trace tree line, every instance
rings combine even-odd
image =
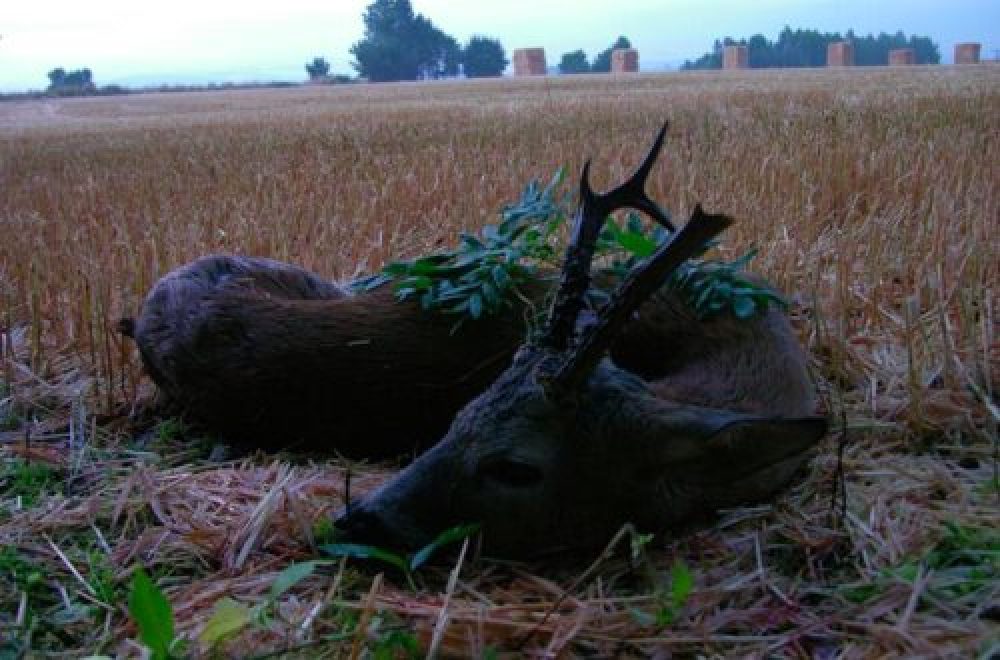
[[[845,41],[853,43],[855,64],[861,66],[887,65],[889,50],[901,48],[913,48],[917,64],[939,64],[941,59],[938,45],[928,37],[912,35],[908,37],[901,31],[891,35],[883,32],[876,36],[871,34],[859,37],[850,29],[843,36],[839,32],[829,33],[806,29],[791,30],[787,25],[774,41],[760,34],[740,39],[728,37],[715,41],[712,51],[694,60],[687,60],[681,68],[688,70],[722,68],[723,51],[726,46],[737,45],[747,46],[750,68],[813,67],[825,66],[827,59],[827,48],[830,43]]]
[[[485,36],[472,36],[464,46],[441,30],[426,16],[414,12],[410,0],[375,0],[366,9],[362,17],[365,28],[364,37],[349,49],[355,59],[353,66],[361,77],[374,82],[428,79],[452,77],[462,73],[469,77],[501,76],[509,61],[500,40]],[[306,70],[312,78],[312,71]]]
[[[597,54],[594,59],[593,64],[589,62],[586,53],[580,49],[563,54],[558,66],[559,72],[563,74],[598,73],[606,73],[611,71],[612,52],[617,49],[628,49],[633,47],[628,37],[622,35],[610,46]]]
[[[375,82],[434,79],[464,75],[468,77],[501,76],[510,62],[499,39],[475,34],[464,45],[437,27],[430,18],[414,11],[410,0],[374,0],[363,12],[364,36],[348,50],[354,58],[352,65],[360,78]],[[732,45],[745,45],[748,49],[749,65],[753,68],[825,66],[828,44],[847,40],[854,45],[855,65],[886,65],[890,49],[913,48],[918,64],[938,64],[941,58],[938,45],[928,37],[912,35],[908,37],[903,33],[859,36],[849,29],[845,35],[808,29],[792,29],[786,26],[774,41],[760,34],[738,39],[727,37],[715,41],[711,52],[684,63],[683,70],[722,68],[723,48]],[[118,86],[95,87],[90,69],[68,71],[58,68],[48,72],[50,83],[45,93],[53,95],[82,95],[127,92]],[[610,71],[613,50],[632,48],[630,40],[624,34],[590,60],[582,49],[563,53],[557,68],[561,74],[602,73]],[[310,80],[316,82],[347,82],[353,79],[345,75],[330,76],[330,63],[324,57],[315,57],[304,65]]]

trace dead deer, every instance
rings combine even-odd
[[[458,414],[445,437],[396,476],[340,514],[336,524],[350,541],[390,546],[419,547],[453,524],[483,523],[485,550],[495,555],[524,556],[552,550],[603,545],[627,521],[644,530],[662,530],[721,508],[768,497],[787,483],[826,431],[825,419],[816,417],[802,349],[794,342],[783,313],[773,308],[750,321],[702,322],[676,298],[640,311],[659,320],[631,333],[637,336],[663,323],[668,341],[655,347],[656,361],[667,362],[667,372],[650,383],[604,357],[616,341],[637,353],[650,349],[622,341],[626,323],[649,297],[670,296],[659,288],[667,275],[729,225],[731,219],[696,208],[689,222],[628,276],[588,328],[579,323],[597,237],[608,215],[629,206],[664,224],[668,220],[644,194],[645,181],[662,143],[662,131],[643,164],[628,182],[604,195],[591,191],[586,165],[581,176],[580,202],[557,293],[542,337],[519,350],[511,366]]]
[[[546,281],[527,286],[508,313],[466,323],[453,334],[454,317],[425,311],[414,301],[398,301],[389,286],[359,296],[296,266],[261,258],[217,255],[200,258],[167,274],[151,289],[136,320],[122,322],[121,330],[135,339],[146,371],[167,399],[189,419],[232,445],[267,449],[294,448],[376,458],[427,448],[444,435],[457,412],[490,385],[510,363],[525,334],[526,318],[542,308],[551,291]],[[743,410],[769,410],[772,414],[795,415],[812,407],[802,354],[784,315],[772,309],[752,321],[739,321],[724,315],[700,321],[676,291],[664,286],[632,317],[612,345],[611,356],[616,365],[645,379],[664,397]],[[669,225],[665,215],[644,194],[635,201]],[[704,378],[732,379],[732,383],[706,384]],[[748,380],[743,374],[752,370],[757,378]]]

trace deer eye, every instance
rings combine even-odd
[[[506,459],[501,459],[488,462],[480,469],[480,476],[507,486],[516,487],[528,487],[541,482],[544,476],[542,470],[530,464],[521,461]]]

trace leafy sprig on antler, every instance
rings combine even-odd
[[[484,226],[477,234],[462,233],[457,248],[403,261],[390,262],[380,273],[355,280],[351,287],[356,291],[368,291],[392,281],[400,300],[417,298],[424,309],[441,311],[462,316],[458,322],[498,313],[519,296],[518,287],[529,281],[557,276],[558,260],[565,248],[563,228],[572,216],[570,195],[559,192],[564,176],[561,168],[545,186],[535,179],[527,185],[518,200],[501,211],[501,224]],[[699,258],[687,261],[666,282],[681,293],[699,316],[705,318],[727,312],[740,319],[747,319],[773,304],[784,308],[786,303],[780,295],[746,277],[745,268],[756,254],[755,248],[732,261]],[[669,232],[659,224],[647,229],[638,213],[629,213],[622,224],[609,217],[597,244],[596,257],[606,266],[601,270],[620,279],[669,238]],[[610,292],[593,286],[590,292],[591,299],[606,299]],[[718,244],[714,241],[705,246],[705,252]]]
[[[538,267],[544,264],[556,266],[558,254],[556,234],[565,221],[568,200],[558,200],[555,191],[564,178],[560,169],[545,187],[534,180],[525,188],[519,200],[503,209],[501,224],[484,226],[477,235],[462,232],[457,248],[405,261],[391,262],[378,274],[357,280],[352,284],[355,291],[367,291],[395,280],[395,290],[400,299],[418,298],[424,309],[436,309],[474,319],[497,313],[511,302],[518,286],[533,278],[540,278]]]

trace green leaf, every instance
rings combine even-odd
[[[482,525],[478,524],[474,524],[462,525],[450,528],[440,534],[432,541],[417,552],[411,557],[409,565],[410,570],[414,571],[427,562],[432,555],[439,549],[445,546],[464,539],[476,533]]]
[[[167,660],[170,656],[169,650],[174,638],[174,620],[171,606],[163,593],[149,578],[141,566],[136,568],[133,574],[128,602],[129,613],[139,629],[140,639],[144,645],[148,647],[154,660]]]
[[[740,296],[734,299],[732,304],[734,315],[741,320],[745,320],[753,317],[756,312],[757,305],[752,297]]]
[[[634,607],[628,607],[629,611],[633,618],[640,626],[651,627],[659,623],[659,617],[655,617],[647,612]]]
[[[409,658],[424,658],[418,640],[409,632],[397,630],[389,633],[385,638],[378,641],[374,650],[374,660],[397,660],[402,652],[402,657]]]
[[[648,257],[654,253],[657,247],[656,243],[647,237],[641,234],[627,233],[622,233],[616,237],[620,245],[628,252],[633,255],[644,258]]]
[[[250,624],[254,617],[254,613],[251,608],[230,598],[226,597],[216,602],[211,616],[205,627],[199,636],[199,642],[211,648],[216,647],[219,643],[237,633]]]
[[[503,236],[496,226],[487,224],[482,227],[479,233],[485,238],[492,241],[503,240]]]
[[[503,265],[499,264],[493,267],[492,276],[498,290],[503,291],[509,287],[511,283],[511,279],[507,271]]]
[[[479,250],[484,250],[487,246],[475,236],[467,233],[460,233],[460,240],[464,249]]]
[[[409,272],[410,265],[406,262],[390,262],[389,264],[385,265],[382,272],[387,276],[394,277],[405,275]]]
[[[383,272],[357,278],[350,282],[349,287],[354,293],[363,293],[372,291],[382,286],[387,283],[392,281],[392,276]]]
[[[693,576],[689,569],[684,562],[678,560],[673,565],[671,571],[671,602],[674,607],[679,609],[685,605],[693,589]]]
[[[484,279],[481,286],[481,291],[483,300],[488,311],[491,311],[497,308],[502,299],[502,295],[490,281]]]
[[[321,546],[320,550],[328,555],[336,557],[347,557],[367,560],[374,559],[392,565],[404,573],[409,573],[408,563],[405,558],[393,552],[372,546],[358,544],[340,543]]]
[[[755,258],[758,252],[758,248],[754,247],[749,250],[744,254],[732,262],[732,266],[737,269],[741,270],[746,267],[753,258]]]
[[[676,612],[674,608],[669,606],[662,606],[657,612],[655,618],[656,627],[662,627],[671,625],[676,620]]]
[[[695,307],[700,310],[706,307],[714,292],[714,287],[711,282],[703,279],[696,282],[692,288],[701,291],[695,300]]]
[[[290,565],[281,571],[272,583],[269,595],[269,600],[274,601],[281,597],[284,593],[312,574],[318,566],[327,564],[329,562],[315,561],[308,561]]]
[[[478,319],[481,317],[483,309],[483,299],[482,295],[478,293],[474,293],[469,297],[468,306],[469,315],[474,319]]]
[[[633,211],[627,214],[626,221],[626,228],[629,233],[634,234],[642,235],[645,233],[641,216]]]
[[[862,604],[866,602],[879,593],[879,590],[876,584],[869,584],[843,588],[842,593],[845,599],[853,603]]]
[[[399,281],[396,289],[409,287],[418,290],[424,290],[430,288],[433,284],[433,279],[425,275],[411,275]]]

